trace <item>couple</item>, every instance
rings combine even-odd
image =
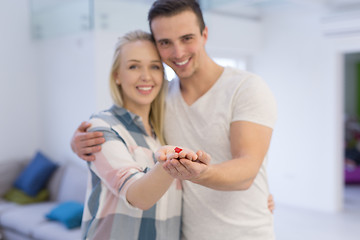
[[[72,149],[83,159],[89,161],[90,177],[83,219],[83,239],[185,239],[189,240],[214,239],[259,239],[263,240],[274,239],[273,222],[267,199],[269,195],[266,172],[266,157],[276,117],[276,103],[266,84],[258,77],[250,73],[218,65],[206,54],[205,46],[209,32],[203,21],[201,9],[195,0],[156,0],[147,14],[152,35],[139,31],[131,32],[120,39],[115,53],[110,80],[111,92],[115,105],[109,110],[93,115],[89,123],[80,125],[72,140]],[[174,69],[178,77],[167,85],[164,76],[162,61]],[[184,149],[177,154],[172,146],[162,146],[166,142]],[[189,149],[203,149],[195,153]],[[167,101],[164,110],[164,97]]]

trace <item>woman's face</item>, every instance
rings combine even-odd
[[[152,42],[145,40],[139,40],[124,45],[121,50],[120,59],[120,65],[116,77],[116,83],[121,86],[124,107],[132,112],[137,113],[141,109],[147,108],[150,109],[150,104],[158,94],[161,88],[163,80],[163,66],[155,46]]]

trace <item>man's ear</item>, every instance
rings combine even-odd
[[[208,37],[208,29],[206,25],[202,32],[202,36],[204,40],[204,45],[207,41]]]

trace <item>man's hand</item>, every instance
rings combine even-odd
[[[164,169],[173,177],[181,180],[195,180],[201,176],[208,168],[210,161],[210,155],[200,150],[195,154],[191,151],[185,149],[180,152],[168,154],[166,161],[163,165]]]
[[[82,159],[86,161],[94,161],[96,157],[91,154],[101,151],[101,146],[99,145],[105,142],[105,140],[103,137],[103,133],[99,132],[87,132],[85,131],[89,128],[91,124],[87,122],[82,122],[81,124],[74,133],[72,138],[71,141],[71,147],[74,153],[75,153]]]
[[[189,160],[193,161],[197,160],[198,156],[193,151],[186,149],[184,149],[169,145],[166,145],[161,147],[155,152],[155,156],[156,160],[162,163],[163,163],[168,160],[175,159],[185,158]]]
[[[269,194],[268,199],[268,208],[272,214],[275,208],[275,203],[273,197],[273,195],[271,194]]]

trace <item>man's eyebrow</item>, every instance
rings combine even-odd
[[[171,41],[169,39],[165,38],[164,39],[160,39],[156,41],[158,42],[167,41]]]
[[[195,35],[196,34],[191,33],[190,34],[186,34],[180,37],[182,38],[191,37]]]

